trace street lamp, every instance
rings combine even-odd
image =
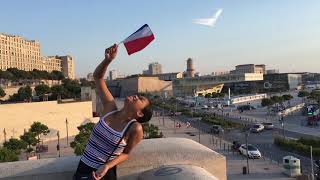
[[[68,119],[66,118],[65,124],[66,122],[66,126],[67,140],[67,148],[69,146],[68,135]]]
[[[283,133],[283,138],[285,138],[285,134],[284,123],[284,117],[285,116],[281,115],[281,119],[280,120]]]
[[[60,156],[60,134],[58,130],[57,135],[58,139],[57,150],[59,154],[59,158]]]

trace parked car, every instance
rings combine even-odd
[[[256,109],[256,108],[250,105],[241,105],[236,108],[240,111],[251,110]]]
[[[206,105],[204,105],[200,108],[203,109],[208,109],[208,106]]]
[[[264,126],[261,124],[256,124],[252,126],[250,130],[251,132],[258,133],[264,130]]]
[[[242,144],[239,148],[239,152],[245,156],[248,156],[248,158],[256,159],[260,159],[261,158],[261,154],[259,150],[254,146],[250,144],[248,144],[248,148],[247,150],[246,144]],[[248,150],[248,155],[247,153]]]
[[[210,129],[210,132],[214,134],[223,134],[224,133],[224,129],[219,125],[212,125]]]
[[[272,130],[274,127],[273,123],[269,122],[264,122],[266,123],[262,123],[264,127],[264,129],[268,130]]]
[[[232,150],[237,151],[239,151],[239,149],[241,145],[239,141],[233,141],[232,148]]]

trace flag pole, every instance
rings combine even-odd
[[[118,46],[122,43],[124,42],[122,41],[118,43],[117,46]]]

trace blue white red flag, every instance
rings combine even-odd
[[[151,30],[147,24],[145,24],[139,29],[123,41],[125,47],[127,51],[128,55],[130,55],[143,49],[152,41],[154,40],[154,36]]]

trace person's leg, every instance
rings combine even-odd
[[[116,171],[117,167],[115,165],[113,168],[109,169],[107,173],[103,178],[103,180],[117,180],[117,172]]]

